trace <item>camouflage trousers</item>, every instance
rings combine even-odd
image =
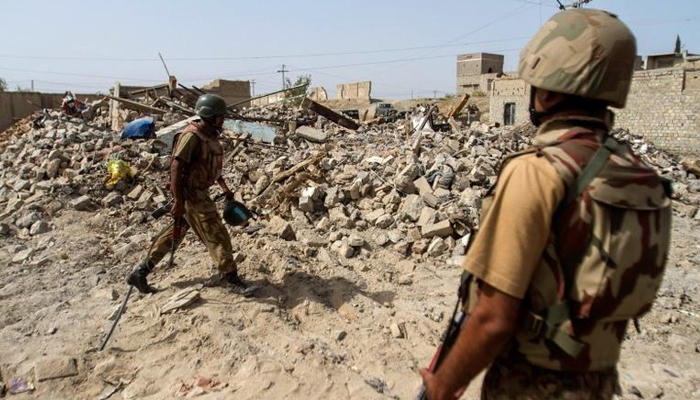
[[[481,400],[612,400],[613,396],[620,393],[617,371],[615,368],[602,371],[576,372],[566,371],[556,371],[535,366],[526,362],[512,362],[508,360],[497,360],[487,372],[482,385]]]
[[[209,196],[206,190],[189,190],[185,197],[184,212],[184,221],[182,221],[180,238],[175,247],[179,246],[187,231],[191,228],[207,249],[213,262],[221,273],[236,271],[230,236],[219,215],[215,204]],[[171,223],[156,239],[149,252],[148,259],[155,265],[170,253],[173,240],[174,223]]]

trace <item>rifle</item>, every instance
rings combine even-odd
[[[441,342],[438,346],[434,355],[427,369],[430,373],[435,373],[444,361],[457,339],[463,325],[467,318],[467,314],[462,310],[464,293],[467,291],[463,289],[467,287],[470,276],[463,275],[462,280],[458,294],[458,299],[455,305],[451,318],[449,319],[447,327],[442,335]],[[427,400],[426,386],[423,383],[415,400]]]

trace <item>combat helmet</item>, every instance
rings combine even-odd
[[[224,99],[220,96],[215,94],[204,94],[198,98],[195,107],[195,111],[197,115],[203,118],[208,118],[212,117],[216,115],[221,115],[226,114],[227,110],[226,103]]]
[[[557,13],[545,23],[521,52],[518,69],[521,78],[534,87],[571,95],[602,101],[619,109],[625,106],[631,82],[636,55],[636,40],[630,29],[613,14],[604,11],[591,9],[572,9]]]

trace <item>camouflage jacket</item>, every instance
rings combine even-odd
[[[670,200],[658,175],[635,155],[627,145],[619,145],[600,171],[578,198],[558,210],[553,220],[547,245],[532,279],[524,301],[523,318],[508,354],[541,367],[557,370],[584,371],[607,369],[616,365],[628,321],[645,313],[650,309],[661,283],[669,246],[671,218]],[[582,117],[568,117],[549,121],[540,127],[533,148],[525,151],[545,158],[554,166],[568,191],[578,178],[579,174],[600,147],[608,132],[610,123],[597,119]],[[573,352],[557,343],[574,342],[579,349]],[[552,340],[556,336],[564,341]]]

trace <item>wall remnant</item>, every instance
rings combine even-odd
[[[328,95],[326,89],[322,87],[314,87],[309,90],[309,92],[308,97],[312,99],[313,100],[320,101],[324,101],[328,100]]]
[[[209,84],[203,86],[202,89],[209,93],[214,93],[220,95],[225,99],[227,104],[232,104],[241,102],[251,97],[250,85],[250,81],[234,81],[222,79],[215,79]],[[240,105],[243,107],[248,106],[248,104],[244,103]]]
[[[336,98],[339,100],[371,100],[371,81],[365,81],[361,82],[357,82],[353,83],[341,84],[337,85],[336,90]]]
[[[700,114],[698,107],[700,103],[700,68],[696,66],[686,67],[635,71],[626,107],[622,109],[613,109],[616,115],[615,127],[627,129],[631,132],[640,134],[660,148],[670,152],[684,156],[700,156]],[[515,125],[525,121],[529,118],[528,109],[530,92],[529,87],[522,79],[513,78],[495,79],[492,88],[490,102],[490,119],[492,123],[504,124],[506,103],[515,103]]]
[[[64,95],[63,93],[14,92],[2,92],[0,95],[0,133],[8,128],[15,122],[30,115],[41,108],[48,108],[52,109],[61,107],[62,102]],[[80,94],[76,94],[79,100],[89,102],[103,97],[101,96]]]

